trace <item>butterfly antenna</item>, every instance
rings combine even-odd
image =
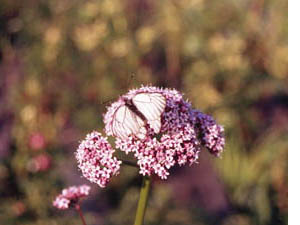
[[[100,103],[101,105],[105,105],[112,102],[112,100],[107,100],[105,101],[101,101]]]
[[[133,86],[131,85],[129,84],[132,84],[132,81],[135,81],[136,75],[133,73],[132,73],[128,76],[127,83],[127,87]]]

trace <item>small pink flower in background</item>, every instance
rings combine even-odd
[[[40,150],[44,148],[45,148],[46,144],[45,138],[44,135],[38,132],[34,133],[29,137],[29,147],[34,150]]]
[[[112,155],[115,151],[108,142],[106,137],[104,137],[98,132],[94,131],[86,136],[86,139],[81,142],[75,154],[78,164],[79,169],[82,171],[84,177],[88,179],[89,181],[98,184],[101,188],[105,187],[108,182],[109,182],[111,177],[119,174],[120,166],[122,162]]]
[[[63,189],[61,194],[56,197],[56,198],[53,202],[53,206],[59,209],[67,209],[77,204],[80,198],[88,196],[90,191],[90,186],[86,185],[82,185],[80,186],[72,186],[66,189]]]
[[[13,203],[11,207],[12,211],[16,216],[20,216],[24,214],[26,212],[26,208],[25,204],[21,201],[16,201],[18,202]]]
[[[35,173],[38,172],[46,171],[50,168],[51,164],[51,157],[47,154],[43,153],[34,157],[28,162],[27,166],[28,170]]]

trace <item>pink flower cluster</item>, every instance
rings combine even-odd
[[[205,145],[214,155],[218,156],[223,149],[224,143],[223,131],[222,127],[216,124],[212,118],[198,111],[193,110],[190,103],[184,100],[182,94],[175,90],[167,89],[160,89],[155,87],[147,86],[139,89],[131,90],[126,96],[133,96],[141,92],[148,93],[160,93],[166,98],[166,106],[164,111],[161,116],[161,130],[159,134],[155,134],[149,126],[146,126],[147,131],[147,135],[145,139],[140,139],[134,136],[130,136],[126,139],[116,138],[116,147],[123,151],[127,154],[131,152],[137,159],[137,163],[140,168],[140,174],[147,175],[157,174],[162,179],[168,178],[170,168],[176,165],[181,166],[187,164],[191,165],[197,161],[201,143]],[[105,130],[107,135],[114,135],[110,129],[114,113],[119,106],[123,104],[121,96],[118,101],[114,103],[109,107],[107,112],[104,116],[104,121],[106,125]]]
[[[75,154],[78,164],[79,169],[82,171],[84,177],[88,179],[91,182],[98,184],[102,188],[106,186],[110,179],[114,175],[119,175],[120,166],[122,162],[112,155],[115,151],[111,146],[107,140],[107,138],[102,136],[99,132],[94,131],[87,135],[85,140],[81,142]]]
[[[140,174],[149,176],[153,174],[157,175],[162,179],[166,179],[170,174],[170,169],[176,165],[182,166],[187,164],[191,165],[197,161],[201,145],[206,147],[213,155],[218,156],[222,153],[225,144],[224,131],[223,127],[217,124],[212,117],[192,108],[191,104],[183,99],[182,94],[176,90],[172,89],[162,89],[150,86],[144,86],[140,88],[132,90],[122,96],[107,109],[107,113],[104,115],[105,131],[108,136],[114,136],[111,125],[114,119],[116,111],[121,106],[125,105],[124,99],[130,99],[134,96],[140,93],[158,93],[164,96],[166,101],[165,108],[161,115],[161,130],[157,135],[148,123],[143,129],[146,129],[146,137],[143,139],[131,134],[126,138],[115,137],[115,146],[119,149],[127,154],[132,153],[137,160]],[[76,153],[76,157],[84,177],[95,183],[104,188],[114,174],[118,176],[121,162],[112,155],[115,151],[108,142],[106,138],[99,133],[95,131],[87,135],[86,139],[82,141]]]
[[[83,197],[88,196],[90,191],[90,186],[86,185],[82,185],[80,186],[72,186],[66,189],[63,189],[61,194],[57,196],[55,200],[53,202],[53,206],[59,209],[67,209],[73,206],[78,203],[79,199]]]
[[[198,133],[199,133],[202,145],[204,145],[209,151],[211,153],[216,156],[220,156],[224,149],[225,143],[225,139],[223,133],[224,133],[224,129],[220,124],[219,126],[216,122],[211,116],[204,114],[197,110],[193,110],[193,118],[195,126],[195,129],[198,129]]]

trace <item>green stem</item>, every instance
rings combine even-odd
[[[140,196],[136,213],[136,216],[134,225],[143,225],[144,217],[146,209],[147,203],[148,198],[150,189],[151,181],[150,177],[146,176],[144,178],[143,176],[143,181],[140,193]]]
[[[133,162],[125,160],[122,160],[122,162],[123,164],[137,168],[139,168],[139,166]]]

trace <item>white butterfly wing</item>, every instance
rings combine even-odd
[[[113,135],[114,135],[122,139],[126,139],[130,134],[134,134],[140,138],[144,138],[146,134],[146,131],[144,127],[145,125],[144,121],[133,112],[125,105],[123,105],[118,108],[114,114],[114,117],[112,123],[111,128]]]
[[[159,133],[159,132],[161,128],[161,115],[163,112],[165,108],[166,104],[166,100],[164,96],[162,94],[158,93],[139,93],[132,98],[133,103],[140,112],[144,115],[148,122],[150,126],[154,131],[155,133]]]

